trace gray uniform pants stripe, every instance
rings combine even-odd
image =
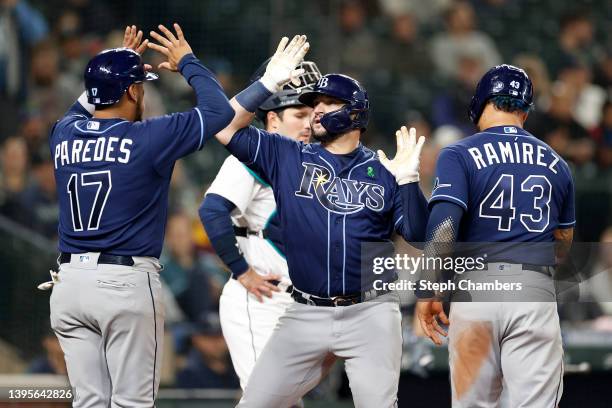
[[[346,307],[320,307],[293,303],[280,319],[278,325],[257,361],[238,407],[245,408],[285,408],[293,405],[319,382],[336,358],[344,359],[356,408],[384,408],[396,406],[402,348],[401,321],[397,294],[391,293],[372,301]]]
[[[65,356],[69,379],[74,391],[73,406],[79,408],[105,408],[109,407],[152,408],[159,384],[159,375],[163,334],[163,309],[159,276],[160,265],[151,258],[137,258],[134,267],[98,264],[94,253],[94,260],[84,263],[74,261],[61,266],[59,276],[60,281],[54,286],[50,301],[51,325],[57,336]]]

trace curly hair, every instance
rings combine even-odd
[[[494,105],[496,109],[506,112],[510,112],[510,113],[519,111],[527,113],[531,111],[532,107],[521,100],[514,98],[510,96],[500,95],[502,96],[496,96],[490,99],[490,102]]]

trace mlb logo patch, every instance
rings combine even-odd
[[[88,121],[86,126],[88,130],[99,130],[100,124],[99,122],[93,121]]]
[[[518,132],[516,127],[504,127],[504,133],[506,133],[517,134]]]
[[[80,255],[79,259],[81,263],[88,263],[90,260],[90,256],[88,255]]]

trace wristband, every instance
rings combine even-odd
[[[246,110],[251,113],[254,113],[258,107],[266,101],[273,93],[266,88],[260,81],[256,81],[248,87],[239,93],[236,97],[237,102]]]

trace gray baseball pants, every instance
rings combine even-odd
[[[65,356],[69,380],[74,391],[73,407],[82,408],[136,408],[153,407],[158,388],[163,335],[164,311],[161,300],[160,265],[156,258],[133,257],[135,263],[132,267],[117,265],[97,264],[98,253],[72,254],[71,262],[61,265],[59,273],[59,282],[54,285],[50,301],[51,325],[57,336]]]
[[[359,408],[381,408],[396,407],[402,349],[401,316],[399,308],[399,296],[395,293],[388,293],[373,300],[345,307],[326,307],[306,305],[294,302],[280,318],[277,326],[256,363],[238,407],[243,408],[285,408],[296,404],[299,399],[316,385],[336,358],[344,359],[355,406]]]
[[[503,273],[490,265],[489,269],[465,274],[459,278],[479,282],[522,282],[524,288],[520,291],[507,291],[499,293],[473,291],[456,295],[457,299],[466,300],[466,296],[476,301],[452,301],[450,314],[449,339],[449,359],[451,374],[453,408],[498,408],[504,406],[515,408],[556,408],[563,392],[563,350],[553,281],[550,277],[538,272],[520,270],[520,264],[503,264]],[[493,303],[491,295],[499,300]]]

